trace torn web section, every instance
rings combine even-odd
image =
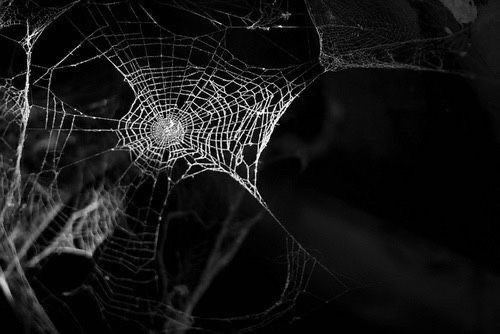
[[[477,14],[477,9],[471,1],[426,0],[422,1],[406,0],[392,0],[388,1],[376,0],[339,1],[319,0],[306,0],[310,15],[319,35],[321,47],[319,60],[327,70],[340,70],[346,68],[395,68],[424,69],[444,71],[457,69],[457,60],[465,56],[470,46],[470,28]],[[454,5],[464,3],[459,9]]]
[[[88,40],[122,74],[134,93],[135,101],[128,113],[120,120],[119,133],[121,148],[129,149],[136,164],[143,172],[154,175],[160,170],[173,170],[173,179],[181,179],[208,170],[228,173],[258,198],[256,186],[258,160],[281,116],[292,101],[306,86],[305,76],[312,66],[308,64],[279,69],[266,69],[250,66],[238,60],[225,47],[224,31],[194,37],[176,34],[162,27],[145,7],[128,5],[99,5],[89,8],[89,14],[96,27],[94,31],[87,32]]]

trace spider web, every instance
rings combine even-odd
[[[171,188],[180,181],[206,171],[222,172],[231,176],[264,205],[256,187],[259,158],[284,111],[307,85],[306,73],[317,70],[315,62],[278,69],[267,69],[245,64],[229,52],[224,45],[226,29],[195,37],[173,33],[161,26],[145,8],[128,3],[90,6],[86,8],[93,27],[89,32],[84,31],[88,26],[71,19],[85,39],[50,67],[31,64],[33,46],[43,30],[29,31],[19,43],[27,55],[26,70],[2,84],[2,102],[3,138],[17,138],[7,148],[3,181],[9,180],[12,173],[17,174],[15,187],[9,183],[4,186],[5,198],[15,198],[15,203],[2,203],[6,238],[15,244],[4,275],[12,285],[13,263],[20,263],[19,270],[41,266],[52,254],[69,253],[93,258],[96,266],[82,286],[67,296],[86,291],[94,299],[104,317],[136,322],[142,329],[189,326],[193,320],[192,314],[166,300],[165,291],[169,278],[159,277],[157,260],[159,231],[164,223]],[[105,59],[115,67],[133,92],[133,103],[123,115],[99,106],[75,107],[57,96],[53,89],[59,73],[84,66],[98,59]],[[286,282],[279,300],[262,313],[227,319],[203,319],[209,322],[240,322],[245,327],[263,324],[288,310],[306,283],[312,258],[293,238],[288,244]],[[76,55],[83,44],[91,45],[98,55],[82,59]],[[226,232],[217,242],[222,245],[242,242],[237,235]],[[9,82],[24,76],[25,89],[14,88]],[[41,27],[48,27],[49,21],[42,21]]]
[[[21,157],[24,146],[28,120],[30,116],[30,65],[33,46],[43,31],[59,16],[69,9],[73,4],[46,9],[32,3],[17,1],[2,1],[0,5],[0,28],[5,39],[20,46],[25,54],[25,71],[1,82],[0,91],[2,99],[0,106],[0,126],[2,134],[0,166],[0,175],[2,179],[0,187],[0,287],[7,300],[23,316],[30,319],[31,325],[39,331],[56,332],[54,325],[41,305],[36,294],[26,276],[23,263],[33,242],[40,234],[51,215],[51,209],[55,202],[50,190],[39,187],[36,177],[21,175]],[[20,78],[26,81],[23,89],[17,87],[12,83]],[[21,24],[25,29],[20,33],[13,28]],[[5,27],[9,31],[4,34]]]
[[[444,25],[416,14],[416,2],[348,1],[305,1],[320,37],[321,53],[318,59],[283,68],[266,68],[248,64],[234,55],[227,44],[227,32],[232,29],[265,30],[288,19],[287,1],[177,1],[167,5],[209,22],[210,32],[189,34],[168,28],[141,2],[93,3],[74,8],[66,17],[78,31],[81,43],[72,47],[50,65],[35,65],[31,60],[34,45],[44,30],[70,7],[33,10],[20,9],[11,2],[0,11],[0,27],[19,25],[28,29],[21,39],[15,39],[26,54],[26,70],[0,84],[2,131],[1,191],[2,197],[2,268],[0,286],[7,295],[19,293],[6,290],[5,285],[29,289],[23,270],[40,266],[53,254],[70,253],[92,258],[96,266],[81,286],[64,294],[70,297],[84,292],[95,300],[104,318],[136,323],[144,331],[155,329],[173,330],[190,328],[200,323],[222,322],[253,328],[275,319],[293,306],[299,294],[306,289],[313,267],[321,265],[287,231],[286,275],[283,290],[276,303],[260,313],[222,319],[202,319],[192,316],[192,308],[173,301],[180,287],[159,265],[160,232],[175,220],[172,215],[182,199],[172,200],[173,190],[185,180],[207,171],[228,175],[243,187],[273,216],[258,191],[259,160],[284,112],[304,89],[324,71],[355,67],[407,68],[441,70],[448,55],[462,53],[467,30],[449,12]],[[83,105],[59,93],[58,78],[66,73],[74,76],[95,63],[98,69],[111,65],[131,91],[133,101],[127,106],[106,99],[89,105]],[[222,237],[216,239],[213,254],[221,256],[227,244],[237,246],[242,240],[237,232],[221,228]],[[40,307],[38,328],[54,329]],[[235,230],[246,234],[253,219],[237,223]],[[221,224],[226,227],[237,216],[232,206]],[[438,1],[417,1],[422,6],[432,4],[431,9],[446,9]],[[37,298],[33,292],[24,295],[27,306]],[[218,260],[209,255],[207,263],[219,267]],[[348,290],[346,282],[338,280],[342,290]],[[25,87],[14,84],[21,77]],[[76,80],[71,85],[84,86]]]
[[[427,0],[422,1],[406,0],[364,0],[350,1],[306,0],[309,12],[319,36],[321,49],[319,59],[326,70],[333,71],[348,68],[384,68],[393,69],[398,68],[420,70],[451,71],[457,70],[456,60],[465,57],[470,47],[470,28],[477,15],[477,8],[470,0],[461,1]]]
[[[189,0],[185,1],[174,1],[172,2],[166,1],[165,4],[174,8],[181,9],[209,21],[210,23],[219,28],[229,28],[234,29],[239,27],[249,29],[258,29],[267,30],[288,20],[292,14],[290,11],[290,5],[288,0],[232,0],[204,0],[196,1]]]
[[[224,47],[224,32],[195,37],[178,35],[158,25],[144,7],[129,11],[130,19],[117,18],[108,7],[97,7],[91,15],[100,32],[88,39],[119,71],[134,92],[135,100],[129,112],[119,120],[120,147],[131,151],[135,162],[143,172],[155,175],[162,170],[170,170],[180,158],[187,164],[175,179],[181,179],[208,170],[227,173],[249,190],[255,197],[261,200],[256,187],[259,157],[266,146],[279,119],[294,99],[306,86],[303,76],[313,65],[309,64],[282,69],[264,69],[247,65],[236,58]]]
[[[16,141],[10,136],[11,128],[19,126],[19,112],[22,108],[23,102],[23,91],[16,88],[6,79],[0,86],[0,115],[2,116],[0,119],[0,129],[2,129],[1,140],[0,138],[2,151],[12,147]]]
[[[127,5],[124,9],[113,5],[89,7],[89,14],[97,29],[88,33],[82,32],[88,42],[121,73],[134,95],[134,100],[128,112],[118,120],[117,134],[119,139],[116,149],[130,152],[132,162],[144,174],[151,176],[153,192],[158,189],[157,182],[163,172],[168,176],[168,184],[164,185],[167,200],[170,186],[184,179],[205,171],[223,172],[229,175],[249,191],[261,204],[266,206],[257,190],[257,178],[259,157],[266,146],[279,119],[290,104],[307,85],[306,73],[315,69],[315,63],[280,69],[268,69],[250,66],[240,61],[224,47],[225,30],[194,37],[174,33],[160,25],[144,7]],[[135,250],[119,256],[119,261],[134,277],[134,291],[146,291],[156,275],[154,264],[150,260],[154,258],[158,224],[141,225],[137,239],[126,236],[110,239],[99,258],[99,268],[103,268],[101,275],[96,275],[91,288],[105,312],[124,317],[124,310],[133,310],[134,317],[151,318],[153,314],[178,320],[184,316],[166,304],[148,298],[140,300],[130,294],[131,285],[129,280],[111,275],[118,262],[115,256],[107,256],[123,249]],[[293,240],[288,253],[288,278],[280,300],[268,310],[259,314],[230,319],[231,321],[258,322],[275,317],[289,307],[306,282],[309,254]],[[146,222],[154,217],[161,221],[167,202],[160,203],[158,210],[153,209],[154,204],[149,202],[146,207]]]
[[[40,5],[36,2],[32,1],[8,0],[0,0],[0,29],[2,29],[14,26],[26,26],[27,32],[24,37],[24,41],[20,41],[24,47],[28,46],[24,43],[34,43],[38,37],[49,25],[73,6],[77,1],[72,1],[60,6],[48,6]]]

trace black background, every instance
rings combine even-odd
[[[451,332],[494,333],[499,331],[500,294],[499,205],[499,113],[500,88],[498,80],[500,52],[498,16],[493,16],[498,6],[490,4],[485,21],[478,22],[473,53],[461,66],[480,75],[474,80],[451,74],[397,70],[358,69],[325,74],[297,99],[282,119],[263,158],[259,184],[262,194],[272,211],[281,219],[288,231],[349,286],[345,287],[318,269],[307,293],[299,299],[296,310],[257,332],[310,333],[334,332],[345,333],[364,331],[391,333]],[[254,312],[278,295],[283,276],[278,258],[283,252],[284,233],[271,218],[265,217],[255,228],[237,257],[215,282],[195,312],[201,316],[244,314]],[[66,300],[79,324],[75,324],[64,308],[54,306],[46,292],[57,294],[67,289],[62,284],[77,286],[92,265],[83,259],[58,257],[51,260],[42,273],[35,274],[42,300],[47,297],[49,310],[62,332],[74,332],[78,328],[87,333],[108,331],[94,305],[84,298],[76,297]],[[302,59],[317,55],[317,39],[314,30],[306,28],[291,32],[238,31],[229,33],[228,42],[237,55],[249,62],[269,61],[273,64],[291,61],[287,53],[280,54],[268,41],[278,41],[290,52]],[[89,89],[73,99],[98,99],[109,92],[127,101],[127,89],[116,75],[96,67],[97,71],[77,80]],[[65,34],[56,24],[46,31],[53,39],[41,40],[37,54],[51,53],[54,46],[65,40]],[[135,331],[128,325],[110,320],[116,332]],[[94,87],[96,82],[103,82],[103,76],[110,79],[108,90]],[[217,176],[217,182],[234,182],[224,176]],[[225,324],[216,330],[231,331],[231,324]],[[245,201],[250,208],[256,205],[249,195]],[[201,177],[194,180],[202,186],[207,182]],[[78,95],[73,91],[65,89],[67,95]],[[308,25],[307,19],[303,16],[301,24]],[[297,39],[305,42],[294,46]]]

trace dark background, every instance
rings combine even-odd
[[[498,4],[486,6],[473,36],[474,50],[461,66],[479,75],[477,79],[468,79],[458,75],[398,70],[357,69],[325,74],[297,99],[282,119],[263,158],[259,184],[263,197],[291,234],[322,261],[335,275],[317,269],[306,293],[299,298],[296,310],[257,332],[312,333],[330,332],[349,333],[363,331],[394,333],[448,332],[493,333],[500,331],[500,258],[498,221],[500,214],[498,202],[500,188],[499,163],[500,62]],[[236,258],[215,282],[194,313],[201,316],[233,315],[257,312],[279,294],[283,276],[281,261],[285,233],[271,218],[265,217],[254,229]],[[289,51],[303,59],[317,54],[317,40],[312,29],[302,29],[292,32],[233,32],[227,38],[243,59],[257,63],[262,59],[285,63],[290,61]],[[92,265],[83,259],[56,258],[36,278],[43,286],[56,295],[62,291],[61,284],[76,286]],[[127,102],[127,90],[111,70],[97,70],[87,77],[78,79],[84,97],[61,84],[68,98],[97,100],[108,94]],[[94,304],[83,298],[67,300],[82,329],[87,332],[100,332],[104,328]],[[47,303],[64,332],[74,331],[74,322],[69,320],[67,311]],[[278,51],[255,52],[266,47],[269,39],[282,44],[288,51],[278,57]],[[64,34],[54,26],[46,34],[57,34],[57,41],[64,40]],[[50,52],[53,41],[47,40],[38,53]],[[63,264],[67,268],[64,280],[57,280]],[[306,43],[296,47],[290,46],[301,36]],[[127,325],[111,321],[122,332],[126,332]],[[245,204],[254,208],[255,201],[247,195]],[[217,176],[217,182],[234,182],[224,176]],[[215,330],[232,331],[229,323]],[[95,86],[109,78],[106,89]],[[192,182],[207,183],[201,176]],[[302,18],[301,24],[307,25],[307,18]]]

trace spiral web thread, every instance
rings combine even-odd
[[[225,46],[225,34],[235,19],[248,28],[265,27],[278,21],[264,14],[265,21],[248,16],[222,15],[224,22],[202,2],[198,7],[191,0],[178,8],[202,17],[217,27],[215,32],[200,36],[185,36],[163,28],[145,8],[128,2],[92,6],[75,10],[77,17],[85,10],[93,28],[74,21],[74,26],[81,30],[85,44],[90,44],[98,55],[82,60],[77,58],[77,47],[32,81],[30,92],[36,91],[41,98],[27,101],[23,91],[10,86],[8,81],[0,86],[3,97],[1,106],[3,139],[18,133],[13,125],[29,126],[23,153],[27,158],[35,152],[43,152],[33,172],[23,180],[21,203],[29,203],[30,212],[19,210],[13,225],[3,224],[10,239],[22,245],[18,259],[28,267],[35,266],[53,252],[72,252],[94,257],[96,267],[79,291],[88,291],[98,304],[104,316],[136,322],[146,329],[162,327],[165,322],[185,321],[182,313],[160,297],[163,287],[158,276],[157,255],[158,239],[170,187],[177,182],[207,170],[229,174],[265,206],[257,188],[258,161],[280,118],[291,103],[320,72],[316,62],[279,69],[265,69],[248,65],[234,57]],[[360,1],[355,2],[307,0],[308,8],[320,36],[321,48],[320,61],[326,70],[354,67],[411,68],[441,68],[444,54],[463,49],[449,42],[462,35],[462,26],[447,26],[453,33],[418,39],[415,28],[393,20],[391,13],[407,13],[401,2]],[[106,59],[121,74],[133,93],[134,101],[124,116],[100,115],[91,109],[75,108],[55,95],[51,87],[53,79],[59,73],[97,59]],[[262,313],[218,321],[240,321],[245,324],[262,324],[287,310],[307,285],[312,266],[319,265],[290,235],[287,256],[288,271],[283,292],[278,302]],[[74,199],[68,188],[61,188],[64,172],[91,169],[93,165],[104,166],[106,171],[118,169],[120,174],[111,185],[89,189],[77,188],[81,193]],[[51,21],[41,20],[30,28],[25,40],[19,42],[24,47],[34,40]],[[2,182],[8,181],[12,167],[11,161],[2,161]],[[84,143],[89,146],[91,155],[81,157],[73,151]],[[1,17],[10,17],[7,24],[25,24],[25,20],[12,21],[9,12],[0,12]],[[150,189],[150,197],[139,204],[144,188]],[[2,184],[2,193],[9,194],[9,184]],[[281,19],[284,12],[268,6]],[[168,175],[169,183],[161,183],[161,175]],[[130,172],[137,167],[141,175]],[[64,11],[52,11],[59,16]]]
[[[19,244],[24,244],[19,258],[25,267],[35,267],[52,254],[62,252],[92,256],[97,265],[80,290],[89,292],[105,317],[133,321],[145,329],[162,327],[166,322],[190,322],[183,313],[161,298],[164,287],[158,276],[157,251],[160,223],[163,218],[170,187],[178,181],[207,170],[229,174],[265,206],[256,188],[259,158],[280,118],[292,101],[307,85],[306,75],[316,63],[277,69],[266,69],[247,65],[233,56],[224,45],[226,27],[213,33],[195,37],[176,34],[160,26],[144,8],[126,2],[121,5],[96,5],[75,10],[76,16],[86,9],[95,29],[89,33],[82,31],[85,40],[98,54],[90,59],[107,59],[119,72],[133,91],[134,101],[124,116],[96,115],[95,111],[76,108],[59,98],[52,90],[53,79],[60,73],[87,63],[88,59],[80,60],[73,54],[81,45],[31,80],[29,108],[24,108],[26,102],[21,91],[21,110],[28,111],[28,117],[15,116],[28,131],[24,143],[25,164],[34,166],[28,177],[23,179],[20,203],[29,204],[31,212],[19,211],[22,223],[12,225],[8,233],[12,239],[19,238]],[[288,242],[287,264],[288,270],[282,295],[276,303],[262,313],[227,319],[206,319],[202,321],[240,322],[245,327],[263,324],[288,310],[307,283],[313,261],[308,253],[291,238]],[[71,174],[77,175],[95,165],[109,165],[106,170],[112,170],[125,161],[122,156],[108,162],[110,154],[120,154],[125,152],[130,155],[128,164],[112,185],[95,188],[73,190]],[[10,113],[16,114],[16,90],[5,84],[3,117]],[[74,150],[83,143],[88,143],[90,155],[81,156]],[[150,189],[150,198],[139,201],[144,188]],[[4,133],[18,134],[16,129],[7,126]],[[168,175],[169,184],[161,184],[161,175]],[[63,174],[70,172],[69,181]],[[131,171],[136,168],[140,170],[140,174]]]
[[[126,5],[117,17],[114,6],[97,6],[89,8],[89,14],[98,30],[89,34],[87,41],[121,73],[134,93],[135,99],[129,111],[116,123],[119,142],[115,149],[129,151],[134,165],[153,178],[153,190],[160,173],[165,172],[173,183],[201,172],[212,171],[229,174],[265,206],[256,186],[259,158],[280,118],[293,100],[307,86],[304,77],[312,64],[280,69],[266,69],[250,66],[238,60],[224,46],[225,30],[197,37],[178,35],[160,26],[149,12],[139,6]],[[120,317],[131,316],[144,319],[179,318],[178,312],[155,298],[136,298],[130,291],[143,291],[147,295],[157,274],[153,261],[155,255],[158,232],[156,224],[141,224],[140,234],[115,234],[105,245],[98,261],[100,270],[89,282],[95,297],[105,313]],[[229,320],[257,323],[276,317],[292,305],[298,293],[307,282],[309,255],[294,241],[290,242],[288,256],[288,277],[280,300],[263,313]],[[161,219],[165,204],[161,204],[155,216]],[[119,264],[121,273],[119,277],[113,274]],[[147,216],[151,218],[151,206],[147,205]],[[134,279],[125,279],[129,274]]]
[[[91,15],[100,32],[88,39],[121,73],[134,92],[135,100],[130,110],[119,122],[118,135],[120,139],[119,147],[130,150],[136,163],[143,172],[154,175],[162,170],[170,170],[177,161],[184,160],[186,165],[178,178],[189,177],[199,172],[208,170],[227,173],[249,190],[256,198],[260,199],[256,186],[259,157],[266,146],[279,119],[296,96],[305,88],[306,83],[300,79],[308,69],[307,65],[282,69],[265,69],[248,66],[234,57],[224,46],[224,32],[195,37],[177,35],[159,26],[144,8],[130,9],[131,21],[115,17],[109,7],[97,6]]]

